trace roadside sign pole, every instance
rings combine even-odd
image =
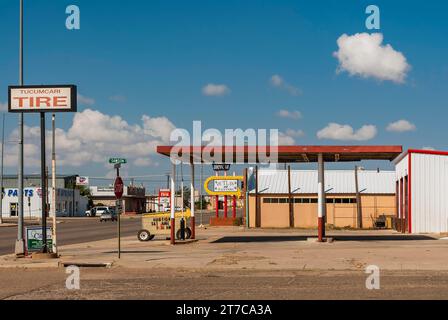
[[[41,184],[42,196],[41,200],[42,206],[42,237],[43,235],[42,244],[42,253],[48,253],[47,240],[47,221],[46,216],[47,206],[46,173],[46,157],[45,152],[46,148],[45,143],[45,113],[41,111],[40,116],[41,143]]]
[[[3,202],[2,203],[3,197],[3,174],[4,154],[4,133],[5,119],[5,115],[3,112],[2,117],[2,135],[1,154],[1,162],[0,167],[1,165],[0,174],[0,190],[1,194],[0,201],[0,224],[4,223],[3,222],[3,212],[2,208]]]
[[[53,218],[53,222],[52,245],[52,250],[54,254],[57,254],[57,235],[56,228],[57,230],[56,207],[56,162],[55,139],[55,114],[52,114],[52,193],[51,210]]]
[[[23,187],[24,156],[23,155],[24,150],[23,147],[24,118],[24,113],[20,111],[18,124],[19,128],[18,147],[18,229],[17,238],[15,246],[15,254],[20,256],[25,254],[24,231],[24,210]],[[19,85],[22,86],[24,82],[23,77],[24,72],[23,71],[23,23],[24,9],[23,0],[20,0],[19,37]]]
[[[117,223],[118,243],[118,259],[121,259],[121,213],[122,209],[121,200],[123,194],[124,188],[124,184],[120,176],[120,172],[119,170],[121,166],[121,163],[125,163],[125,162],[124,158],[123,161],[114,164],[114,168],[116,169],[116,179],[114,185],[114,191],[116,198]],[[112,159],[108,162],[113,163]]]
[[[118,227],[118,258],[121,259],[121,210],[122,210],[121,206],[121,202],[122,201],[118,200],[118,204],[120,204],[117,211]],[[120,167],[120,165],[117,165],[117,177],[121,176],[120,175],[119,171]]]

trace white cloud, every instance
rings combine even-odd
[[[280,75],[276,74],[270,77],[270,84],[274,87],[282,89],[287,91],[290,95],[295,96],[301,95],[302,91],[298,88],[290,84],[283,79]]]
[[[317,132],[317,137],[320,139],[341,140],[345,140],[347,141],[351,140],[356,141],[364,141],[369,140],[375,137],[377,133],[377,128],[373,125],[364,125],[359,129],[355,131],[351,126],[347,125],[343,125],[335,123],[329,123],[326,127]]]
[[[301,130],[288,129],[284,132],[279,131],[278,136],[278,144],[281,145],[294,145],[296,142],[296,138],[300,138],[304,136],[306,134]]]
[[[230,90],[226,85],[222,84],[213,84],[212,83],[205,85],[202,89],[202,91],[203,95],[208,96],[222,96],[230,93]]]
[[[111,116],[92,109],[87,109],[75,114],[71,127],[67,131],[59,128],[56,131],[56,148],[58,165],[65,166],[77,167],[94,163],[106,163],[108,158],[118,156],[127,158],[136,165],[141,166],[153,164],[151,156],[155,155],[156,146],[168,142],[171,131],[176,127],[171,121],[164,117],[151,117],[143,114],[141,124],[130,124],[119,116]],[[24,151],[27,167],[36,167],[40,165],[40,127],[24,126]],[[5,165],[10,167],[17,166],[17,144],[8,144],[5,151]],[[17,140],[18,133],[16,128],[9,136],[9,140]],[[51,145],[51,131],[47,131],[47,146]],[[48,155],[51,151],[49,146],[47,151]]]
[[[305,135],[304,131],[300,129],[298,130],[291,129],[287,129],[285,133],[287,135],[296,138],[300,138],[305,136]]]
[[[273,75],[270,80],[271,84],[276,87],[279,87],[283,85],[284,81],[282,77],[278,75]]]
[[[401,132],[412,131],[416,130],[416,126],[408,121],[403,119],[395,122],[391,123],[387,126],[386,130],[392,132]]]
[[[332,54],[339,60],[339,66],[337,72],[341,72],[345,71],[352,75],[356,75],[365,78],[373,77],[379,80],[388,80],[397,83],[404,83],[407,73],[410,69],[410,65],[407,62],[406,58],[401,52],[394,50],[390,44],[383,45],[383,35],[379,33],[370,34],[366,33],[358,33],[351,36],[344,34],[337,40],[339,49]]]
[[[433,151],[437,150],[433,147],[430,146],[426,146],[422,148],[422,150]]]
[[[80,94],[78,94],[77,97],[78,103],[82,105],[91,106],[93,106],[95,104],[95,100],[92,98],[84,96]]]
[[[8,103],[1,103],[0,101],[0,112],[3,112],[8,111]]]
[[[277,116],[284,118],[287,118],[297,120],[302,118],[302,116],[301,112],[297,111],[298,110],[291,111],[283,109],[282,109],[277,112]]]

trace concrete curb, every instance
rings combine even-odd
[[[59,262],[58,265],[59,267],[63,267],[76,266],[82,268],[111,268],[113,264],[113,262],[102,263],[98,263],[80,262]]]

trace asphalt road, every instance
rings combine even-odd
[[[365,285],[367,275],[362,271],[303,271],[267,270],[263,271],[249,270],[193,270],[189,271],[163,268],[154,270],[129,268],[85,268],[81,269],[80,290],[67,290],[65,286],[67,275],[62,267],[53,269],[5,270],[0,271],[0,299],[83,299],[87,300],[98,299],[143,299],[156,300],[160,299],[199,300],[237,300],[252,299],[257,300],[272,299],[276,300],[301,299],[382,299],[388,300],[399,299],[448,299],[448,275],[446,271],[385,271],[381,273],[381,284],[379,290],[368,290]]]
[[[99,222],[99,218],[94,217],[92,218],[59,218],[60,223],[57,224],[58,245],[63,245],[101,240],[113,238],[117,236],[117,222]],[[9,254],[14,252],[15,240],[17,236],[17,227],[0,227],[0,255]],[[131,218],[126,218],[121,220],[121,231],[123,236],[136,235],[141,226],[140,217],[133,217]]]
[[[108,222],[100,223],[97,216],[92,218],[58,218],[58,246],[71,244],[88,242],[113,238],[117,236],[117,222]],[[17,227],[0,227],[0,255],[2,255],[14,253],[15,240],[17,236]],[[141,219],[139,215],[135,217],[126,217],[121,220],[121,228],[122,236],[126,236],[137,235],[141,225]],[[202,222],[200,213],[196,213],[196,225],[205,224],[209,224],[210,217],[214,216],[214,212],[204,212],[202,216]],[[240,216],[242,210],[238,210],[237,216]],[[47,224],[52,225],[49,219]]]

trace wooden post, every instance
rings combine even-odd
[[[292,194],[291,189],[291,169],[289,165],[288,166],[288,189],[289,207],[289,225],[292,229],[294,226],[294,206]]]
[[[249,226],[248,221],[248,217],[247,213],[248,209],[247,201],[248,203],[247,182],[248,182],[247,179],[248,169],[246,168],[244,168],[243,175],[244,179],[243,180],[243,191],[242,189],[243,195],[243,200],[244,198],[243,205],[243,215],[245,224],[248,229]]]
[[[357,228],[362,229],[363,227],[362,219],[362,215],[361,198],[359,190],[358,173],[359,166],[355,166],[355,190],[356,194],[357,218]]]
[[[257,228],[261,227],[261,217],[259,205],[258,188],[259,185],[258,180],[258,166],[256,166],[255,171],[255,227],[257,227]]]

